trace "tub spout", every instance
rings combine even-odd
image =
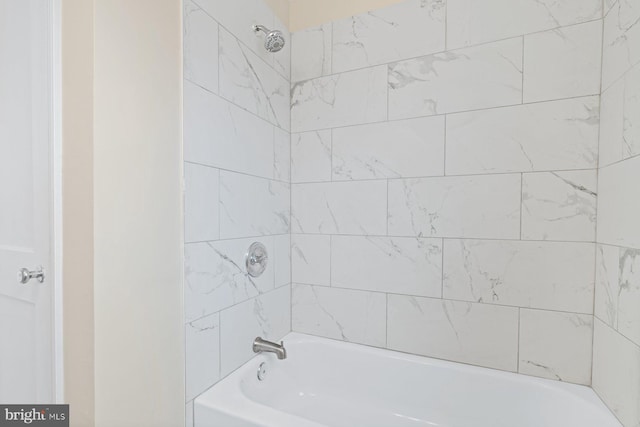
[[[258,336],[253,343],[253,349],[254,353],[268,352],[276,354],[277,358],[280,360],[286,359],[287,355],[286,350],[284,347],[284,343],[282,342],[279,344],[265,340]]]

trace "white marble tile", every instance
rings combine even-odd
[[[331,256],[331,236],[319,235],[313,235],[293,234],[291,240],[292,281],[296,283],[330,286]]]
[[[637,0],[618,0],[604,20],[603,52],[602,83],[603,90],[607,88],[616,80],[623,75],[631,68],[640,62],[640,5]]]
[[[593,20],[601,18],[602,8],[602,0],[486,0],[482,1],[472,0],[447,0],[447,45],[449,49],[481,43],[550,29]]]
[[[598,163],[599,101],[597,96],[507,107],[447,115],[446,170],[447,175],[579,169],[596,168]]]
[[[606,166],[620,160],[629,158],[640,154],[640,64],[638,64],[604,91],[602,95],[602,112],[600,142],[600,167]]]
[[[221,378],[220,373],[220,329],[219,316],[217,313],[191,322],[185,325],[186,359],[186,399],[190,401],[212,386]]]
[[[599,155],[599,167],[603,167],[622,160],[624,123],[624,117],[625,79],[619,79],[602,93],[601,98],[601,111],[600,132]]]
[[[513,174],[487,175],[472,176],[390,180],[388,190],[388,234],[398,236],[447,237],[501,238],[519,238],[520,230],[520,210],[521,176]]]
[[[356,71],[339,74],[296,83],[292,85],[291,94],[291,122],[292,132],[301,132],[319,129],[382,121],[387,118],[387,66],[378,66]]]
[[[292,45],[291,41],[292,38],[287,25],[279,20],[278,16],[274,15],[274,22],[273,29],[281,31],[285,40],[285,46],[278,52],[270,54],[273,60],[273,66],[275,70],[285,77],[286,80],[290,82],[291,80]]]
[[[345,234],[381,235],[386,233],[387,185],[386,181],[356,181],[350,182],[299,184],[292,185],[292,210],[291,214],[292,232],[296,233]]]
[[[331,156],[332,149],[331,134],[331,130],[325,130],[302,133],[292,134],[291,139],[291,178],[293,183],[325,181],[331,181]]]
[[[600,81],[602,42],[602,22],[598,20],[582,24],[524,36],[524,102],[532,102],[596,94],[600,94]]]
[[[185,242],[191,242],[214,240],[219,239],[219,173],[218,169],[189,163],[184,163],[185,185],[185,216],[184,220],[185,224]]]
[[[185,427],[194,427],[194,410],[193,401],[189,401],[185,406]]]
[[[221,171],[220,178],[220,233],[221,239],[274,234],[284,234],[289,232],[290,210],[290,184],[229,172]]]
[[[623,158],[629,158],[640,154],[640,63],[626,74],[625,79],[625,88],[623,109],[623,148],[622,152]],[[638,47],[640,50],[640,42]]]
[[[596,247],[596,270],[595,299],[594,312],[595,316],[612,328],[617,329],[618,320],[617,322],[620,290],[620,271],[619,267],[620,257],[620,248],[615,246],[603,245],[598,244]]]
[[[521,37],[484,45],[426,56],[395,63],[389,64],[389,119],[397,119],[415,117],[518,104],[522,102],[522,57],[523,45]]]
[[[609,13],[611,9],[617,2],[617,0],[603,0],[604,9],[603,10],[603,17],[604,17]]]
[[[189,244],[185,245],[185,312],[186,320],[190,321],[221,310],[265,292],[269,291],[274,288],[274,260],[271,256],[266,271],[261,277],[253,278],[247,275],[245,265],[245,256],[250,245],[255,241],[264,243],[270,256],[274,254],[274,245],[272,236],[258,239],[239,239]]]
[[[597,190],[597,170],[587,170],[585,171],[527,173],[523,175],[522,212],[522,238],[526,240],[595,241],[596,226]]]
[[[298,285],[294,283],[292,293],[292,326],[294,331],[357,343],[384,347],[386,340],[386,298],[385,294],[340,289],[318,286]]]
[[[567,382],[587,385],[591,384],[593,317],[588,315],[525,309],[521,309],[520,316],[519,373]]]
[[[444,298],[522,307],[555,310],[587,314],[591,314],[593,309],[594,281],[593,265],[595,258],[594,244],[585,243],[476,240],[444,240]]]
[[[331,249],[331,286],[418,296],[442,297],[442,239],[383,237],[332,236]]]
[[[638,227],[638,218],[640,218],[640,176],[640,156],[637,156],[599,170],[598,199],[598,242],[633,248],[640,248],[640,227]]]
[[[251,344],[257,336],[272,341],[278,341],[291,330],[291,290],[290,286],[283,286],[268,293],[234,306],[221,312],[220,317],[221,369],[221,375],[225,376],[245,363],[255,355],[252,350]]]
[[[216,20],[228,31],[235,35],[239,39],[255,53],[268,63],[272,65],[273,59],[273,55],[264,49],[264,37],[262,33],[255,33],[252,26],[258,24],[271,28],[274,26],[274,13],[264,0],[192,0],[198,4],[210,15]]]
[[[274,177],[274,157],[273,126],[266,121],[185,80],[184,93],[185,103],[184,122],[184,156],[187,161],[269,178]]]
[[[619,266],[620,274],[619,282],[618,321],[618,331],[635,343],[640,346],[640,250],[622,248],[620,251]]]
[[[440,176],[444,174],[444,155],[445,121],[444,116],[439,116],[340,128],[333,130],[332,161],[334,180],[342,180],[433,176]]]
[[[634,427],[638,426],[640,422],[640,377],[640,348],[601,322],[597,318],[595,322],[594,343],[593,374],[593,388],[625,426]]]
[[[291,283],[291,234],[285,234],[283,235],[274,236],[274,251],[273,256],[271,259],[273,264],[275,285],[277,287],[283,286]]]
[[[218,91],[218,23],[195,4],[188,0],[184,1],[183,53],[184,67],[184,78],[215,93]]]
[[[366,67],[443,51],[445,50],[445,30],[446,0],[406,0],[386,7],[333,22],[333,37],[332,64],[334,73]]]
[[[231,34],[220,28],[220,86],[219,91],[222,97],[288,131],[290,125],[289,104],[289,82],[266,63],[241,43]]]
[[[514,308],[398,295],[388,295],[388,309],[387,344],[390,349],[510,371],[517,371],[518,329],[518,309]]]
[[[291,137],[290,133],[274,126],[274,174],[273,178],[280,181],[289,182],[291,181],[291,175],[290,171],[291,167]]]
[[[311,79],[331,74],[331,50],[332,24],[330,23],[296,32],[291,35],[292,62],[291,69],[291,81],[294,82]]]

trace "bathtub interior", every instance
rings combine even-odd
[[[304,425],[302,419],[310,426],[350,427],[357,426],[380,427],[440,426],[447,427],[616,427],[620,425],[589,388],[460,364],[291,333],[285,339],[289,357],[281,362],[271,355],[259,355],[212,389],[213,394],[196,403],[209,409],[209,415],[196,411],[196,426],[208,424],[198,424],[198,417],[211,416],[211,410],[220,412],[224,417],[235,416],[262,426]],[[263,381],[258,380],[256,373],[263,362],[267,373]],[[240,409],[234,405],[229,406],[229,400],[241,401]]]

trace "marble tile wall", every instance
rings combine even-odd
[[[259,335],[275,341],[290,331],[291,308],[290,229],[290,44],[276,56],[263,49],[263,38],[253,33],[252,24],[259,24],[287,31],[263,0],[184,0],[184,119],[185,203],[185,296],[187,427],[193,426],[193,399],[251,358],[251,341]],[[263,277],[251,278],[245,273],[244,256],[253,241],[261,241],[268,248],[269,262]]]
[[[291,144],[292,326],[296,331],[575,383],[591,385],[595,273],[601,78],[614,79],[622,71],[609,68],[602,77],[603,4],[601,0],[407,0],[392,6],[292,34]],[[608,156],[633,153],[633,112],[639,103],[632,93],[637,82],[630,77],[615,81],[608,103],[617,111],[630,111],[624,118],[613,118],[607,129],[620,143]],[[615,300],[618,326],[632,337],[637,316],[631,296],[621,305]],[[608,52],[605,21],[605,53],[624,66],[635,58],[616,45],[616,52]],[[638,239],[637,234],[611,231],[610,239]],[[624,216],[624,225],[631,227],[639,211]],[[610,173],[609,186],[630,170]],[[622,207],[623,195],[611,194],[611,204]],[[626,279],[636,264],[627,256]],[[610,300],[618,291],[608,288],[605,294]],[[632,179],[623,188],[632,192]],[[611,37],[611,43],[629,44]],[[608,24],[617,31],[622,23]]]
[[[600,143],[600,161],[598,179],[598,206],[596,264],[594,356],[593,365],[593,387],[626,427],[640,427],[640,185],[640,57],[640,1],[636,0],[605,1],[603,62]]]

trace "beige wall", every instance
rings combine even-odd
[[[398,3],[403,0],[295,0],[290,0],[289,17],[289,26],[291,31],[297,31],[332,21],[338,19],[365,12],[381,8],[391,4]]]
[[[184,424],[184,363],[182,265],[183,256],[181,112],[182,99],[181,0],[93,0],[62,0],[63,100],[64,296],[65,399],[72,407],[71,425],[79,427],[158,426],[176,427]]]
[[[265,0],[268,5],[272,8],[276,15],[285,25],[289,25],[289,0]]]
[[[95,370],[96,427],[174,427],[184,425],[184,373],[183,282],[182,155],[182,0],[95,0],[94,82],[94,128]]]
[[[61,13],[62,31],[61,39],[62,45],[63,131],[63,244],[64,368],[65,402],[70,404],[72,408],[71,427],[94,427],[94,330],[93,307],[93,102],[93,2],[84,0],[63,0]]]

